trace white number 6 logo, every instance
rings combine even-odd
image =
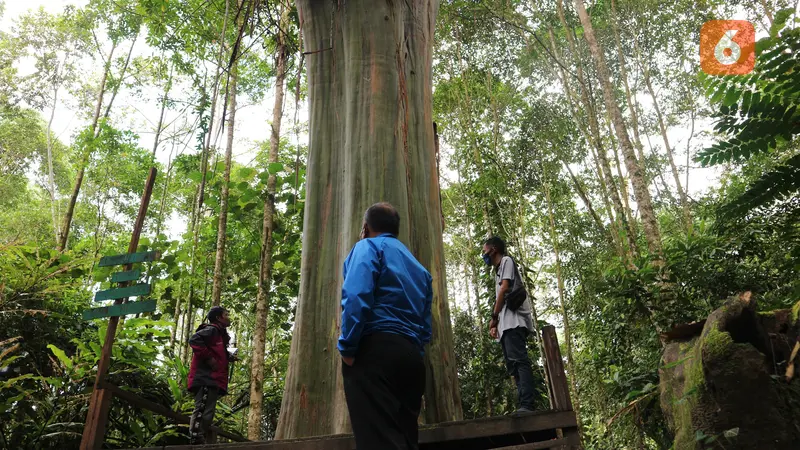
[[[736,34],[738,30],[730,30],[725,32],[720,40],[715,47],[714,52],[715,57],[720,64],[727,65],[735,64],[739,59],[741,55],[741,47],[735,42],[732,39]]]

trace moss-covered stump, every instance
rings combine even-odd
[[[675,436],[674,448],[678,450],[715,448],[736,449],[800,449],[800,379],[788,384],[784,380],[783,375],[791,348],[798,334],[798,316],[790,309],[757,314],[755,300],[749,292],[729,300],[707,318],[700,334],[693,336],[684,335],[667,343],[662,358],[662,367],[659,371],[661,403],[662,409]]]

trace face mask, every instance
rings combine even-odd
[[[491,265],[491,258],[488,253],[487,254],[483,254],[482,257],[486,265]]]

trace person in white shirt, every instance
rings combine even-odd
[[[524,413],[534,411],[535,390],[531,365],[527,350],[527,339],[533,328],[531,313],[530,298],[526,298],[518,309],[512,310],[507,307],[505,300],[506,295],[511,292],[513,284],[523,282],[517,279],[518,270],[513,259],[506,255],[506,244],[500,237],[491,237],[483,244],[482,257],[486,264],[495,267],[495,298],[490,325],[490,336],[500,342],[509,374],[513,376],[517,386],[518,394],[519,408],[515,413]]]

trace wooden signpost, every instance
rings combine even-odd
[[[134,263],[152,262],[160,258],[159,252],[136,252],[153,188],[157,171],[151,167],[145,187],[128,250],[126,254],[103,257],[99,263],[100,267],[124,265],[123,271],[112,274],[111,283],[118,283],[118,287],[97,292],[94,301],[115,300],[113,305],[83,311],[84,320],[110,317],[101,356],[80,446],[80,450],[98,450],[102,447],[112,398],[114,396],[136,406],[173,419],[180,423],[189,423],[189,418],[158,404],[139,397],[132,393],[110,383],[105,378],[109,369],[111,352],[120,316],[156,311],[156,300],[150,300],[127,302],[128,297],[138,297],[150,295],[151,285],[147,283],[132,284],[140,279],[143,271],[132,269]],[[213,427],[212,431],[233,441],[246,441],[245,437]]]
[[[146,312],[153,312],[156,308],[156,300],[147,300],[145,301],[141,301],[118,304],[111,305],[106,307],[91,309],[83,312],[83,319],[88,320],[107,317],[115,317]]]
[[[104,379],[109,369],[111,353],[120,315],[155,310],[155,301],[126,303],[127,297],[150,294],[150,284],[140,284],[129,286],[131,282],[138,279],[141,274],[139,270],[132,270],[132,264],[142,262],[155,260],[159,255],[155,252],[136,253],[141,232],[153,189],[157,172],[156,168],[152,167],[148,175],[128,249],[128,254],[105,257],[100,260],[99,266],[125,265],[124,271],[113,275],[112,282],[120,282],[119,288],[98,292],[94,301],[107,300],[114,300],[114,305],[85,311],[83,316],[85,319],[110,317],[93,390],[80,446],[80,450],[96,450],[101,448],[105,433],[112,396],[112,392],[104,387]]]

